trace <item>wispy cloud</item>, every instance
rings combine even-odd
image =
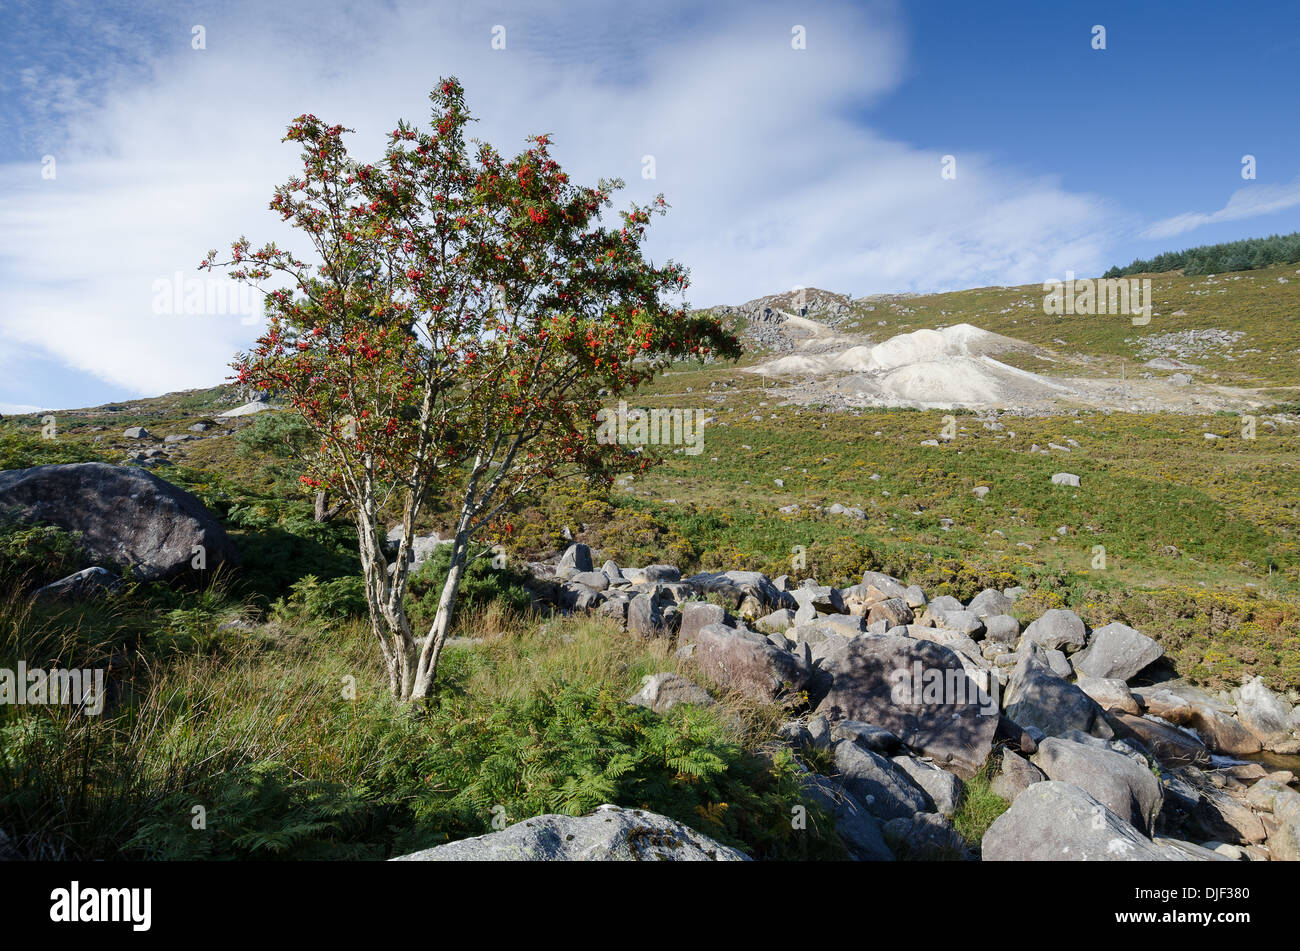
[[[527,133],[553,132],[557,157],[582,181],[620,175],[629,183],[624,198],[643,201],[663,191],[673,210],[654,224],[649,250],[658,260],[670,256],[693,268],[692,303],[737,302],[799,284],[858,294],[1036,281],[1055,274],[1101,270],[1109,233],[1125,223],[1097,197],[1070,192],[1051,177],[956,147],[957,178],[942,179],[940,150],[888,138],[861,121],[849,121],[896,88],[905,70],[903,37],[889,3],[785,7],[658,5],[653,10],[531,2],[483,14],[477,4],[395,4],[354,13],[319,6],[236,4],[197,18],[207,30],[207,50],[189,49],[189,23],[173,19],[147,78],[105,79],[97,105],[80,104],[64,130],[54,182],[40,179],[38,156],[0,168],[0,278],[9,288],[0,333],[78,370],[141,394],[219,383],[234,352],[250,343],[255,331],[232,315],[168,316],[151,313],[152,284],[179,271],[189,278],[203,253],[240,235],[295,246],[265,203],[298,161],[293,147],[279,143],[287,120],[305,110],[357,129],[351,144],[363,155],[377,154],[397,118],[427,119],[427,92],[440,75],[457,74],[465,83],[479,134],[504,149],[521,147]],[[807,27],[807,50],[791,49],[791,27]],[[506,50],[490,48],[494,25],[506,27]],[[654,156],[656,179],[641,178],[646,155]]]
[[[1300,177],[1291,183],[1278,185],[1252,184],[1243,187],[1234,192],[1223,208],[1210,213],[1191,212],[1164,219],[1153,224],[1142,232],[1142,237],[1159,239],[1174,236],[1209,224],[1247,219],[1261,216],[1300,206]]]

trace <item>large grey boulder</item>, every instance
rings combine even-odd
[[[911,780],[905,772],[888,759],[848,739],[835,741],[833,749],[837,779],[872,815],[882,820],[911,816],[915,813],[934,811],[934,801]]]
[[[238,563],[238,553],[224,529],[195,496],[139,468],[93,462],[44,466],[0,472],[0,518],[31,525],[53,525],[70,532],[81,532],[81,545],[91,561],[110,564],[120,569],[130,567],[136,579],[147,581],[165,580]]]
[[[896,578],[879,572],[871,571],[865,571],[861,582],[865,586],[873,586],[887,598],[899,598],[907,601],[907,588]]]
[[[971,857],[968,847],[947,816],[937,813],[919,812],[908,818],[895,818],[884,823],[882,827],[886,842],[901,860],[916,861],[963,860]]]
[[[1032,642],[1042,647],[1070,652],[1082,649],[1087,645],[1087,632],[1083,621],[1073,611],[1066,609],[1050,609],[1027,627],[1023,632],[1022,641]]]
[[[1269,689],[1264,683],[1262,677],[1256,676],[1243,684],[1234,694],[1239,720],[1251,733],[1267,743],[1291,732],[1293,720],[1293,705],[1283,697]]]
[[[569,546],[562,555],[557,568],[562,569],[572,569],[574,573],[592,572],[594,568],[591,550],[586,544],[576,543]]]
[[[502,830],[398,857],[394,861],[746,861],[748,857],[707,837],[672,819],[642,810],[604,804],[589,816],[544,815],[522,821]]]
[[[1112,708],[1109,714],[1109,720],[1120,737],[1140,743],[1162,766],[1173,767],[1189,765],[1210,766],[1211,758],[1206,746],[1193,735],[1169,724],[1146,717],[1134,716]]]
[[[1251,787],[1247,797],[1252,805],[1271,814],[1273,822],[1267,841],[1272,858],[1279,861],[1300,861],[1300,793],[1275,780],[1264,778]]]
[[[1078,653],[1073,659],[1074,669],[1087,677],[1130,680],[1165,653],[1156,641],[1133,628],[1115,621],[1093,631],[1086,648]]]
[[[657,593],[641,593],[632,598],[628,605],[627,616],[627,632],[643,637],[657,637],[667,634],[663,609]]]
[[[1019,621],[1011,615],[1003,614],[983,617],[985,629],[985,640],[999,643],[1016,644],[1021,635],[1021,626]]]
[[[721,606],[701,601],[687,601],[682,606],[681,625],[678,634],[678,643],[683,645],[693,643],[702,628],[711,624],[723,624],[727,626],[734,626],[732,619]]]
[[[701,573],[685,579],[686,583],[703,593],[713,593],[728,598],[737,612],[752,617],[758,617],[776,609],[797,607],[793,597],[778,589],[768,577],[760,572],[742,571],[729,571],[720,573]]]
[[[842,786],[829,778],[809,773],[803,779],[803,789],[805,798],[826,810],[833,818],[836,832],[853,858],[862,861],[892,861],[895,857],[885,842],[879,820],[868,811]]]
[[[913,782],[925,792],[933,802],[938,813],[948,818],[952,817],[960,805],[964,794],[964,784],[955,774],[910,755],[905,754],[892,757],[892,762],[910,777]]]
[[[812,668],[807,656],[776,647],[763,635],[744,629],[733,628],[720,624],[710,624],[697,633],[695,657],[703,673],[719,686],[765,702],[781,699],[792,699],[810,685]]]
[[[1049,736],[1041,742],[1031,761],[1051,780],[1070,783],[1084,790],[1117,815],[1145,834],[1151,834],[1162,803],[1161,785],[1151,770],[1120,753],[1094,745]]]
[[[1033,784],[1016,797],[1008,810],[991,824],[982,840],[982,858],[986,861],[1169,861],[1190,860],[1193,856],[1189,851],[1155,843],[1084,790],[1069,783],[1046,781]]]
[[[663,714],[681,704],[689,704],[701,706],[710,706],[717,703],[705,690],[684,677],[669,671],[645,676],[639,691],[627,699],[629,703],[650,709],[657,713]]]
[[[830,679],[830,687],[816,710],[830,718],[858,720],[885,728],[899,737],[909,748],[968,779],[988,759],[999,716],[998,705],[969,675],[954,651],[931,641],[888,635],[856,637],[822,660],[822,670]]]
[[[1014,604],[1013,600],[997,589],[984,589],[968,604],[967,609],[978,618],[983,619],[990,616],[1005,615]]]
[[[1023,727],[1036,727],[1049,737],[1076,729],[1103,738],[1113,737],[1113,731],[1107,724],[1102,710],[1087,694],[1058,675],[1027,645],[1010,677],[1005,696],[1005,709],[1008,716]]]

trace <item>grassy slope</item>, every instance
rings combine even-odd
[[[1150,358],[1140,353],[1144,339],[1173,331],[1216,329],[1245,332],[1246,337],[1228,351],[1213,351],[1189,361],[1205,367],[1207,374],[1219,373],[1219,383],[1275,389],[1278,401],[1295,400],[1300,388],[1300,270],[1294,264],[1232,274],[1187,277],[1177,272],[1152,275],[1153,316],[1150,324],[1136,328],[1128,318],[1117,316],[1045,316],[1042,284],[974,289],[947,293],[856,301],[856,316],[840,324],[841,330],[874,334],[878,341],[895,333],[965,322],[1059,352],[1080,352],[1098,360],[1097,372],[1118,375],[1120,360],[1132,367]],[[1045,373],[1076,371],[1029,358],[1020,358],[1021,366]]]
[[[614,494],[614,506],[577,503],[563,514],[585,538],[618,540],[631,563],[668,559],[688,568],[756,567],[848,584],[866,567],[885,567],[940,591],[968,596],[984,583],[1029,583],[1023,614],[1070,603],[1094,624],[1126,619],[1161,640],[1183,674],[1215,685],[1258,671],[1275,686],[1300,685],[1300,473],[1294,416],[1244,442],[1236,418],[1087,413],[1059,418],[1002,418],[1004,439],[963,413],[957,440],[933,448],[919,444],[938,435],[942,413],[887,410],[834,414],[779,405],[755,376],[718,366],[678,368],[637,397],[633,405],[702,407],[715,414],[702,455],[669,454],[666,464]],[[0,726],[12,760],[33,770],[0,790],[0,818],[37,830],[38,846],[57,850],[69,823],[80,823],[85,855],[380,855],[486,829],[485,801],[506,802],[509,819],[543,808],[579,809],[601,793],[612,737],[640,736],[642,786],[612,789],[629,802],[664,805],[703,829],[766,854],[791,854],[832,846],[778,841],[781,783],[746,808],[763,822],[744,827],[720,805],[742,794],[720,778],[678,778],[696,791],[675,800],[652,788],[671,749],[644,745],[648,723],[604,709],[606,752],[591,759],[571,748],[553,763],[529,762],[492,710],[506,703],[535,703],[538,730],[632,690],[643,671],[673,668],[670,660],[593,624],[564,622],[565,639],[540,621],[510,622],[485,651],[457,650],[448,662],[445,699],[429,721],[412,722],[384,703],[341,704],[334,685],[355,674],[363,701],[375,701],[380,676],[362,624],[291,614],[247,637],[218,626],[236,615],[261,619],[274,592],[138,593],[139,603],[122,617],[93,617],[71,635],[65,619],[0,610],[4,654],[72,659],[127,647],[148,692],[114,722],[46,731],[10,708]],[[1169,274],[1155,277],[1157,313],[1186,309],[1177,326],[1242,330],[1249,336],[1227,352],[1194,358],[1225,382],[1270,388],[1280,403],[1294,396],[1298,280],[1278,285],[1276,273],[1260,270],[1215,286]],[[330,538],[302,538],[306,497],[291,498],[268,458],[237,453],[232,432],[252,421],[242,418],[176,450],[178,466],[154,471],[194,490],[238,529],[245,549],[292,541],[268,554],[278,586],[329,560]],[[1173,328],[1159,317],[1144,329],[1120,319],[1044,318],[1039,287],[860,302],[857,330],[888,334],[962,321],[1099,361],[1139,358],[1132,338]],[[235,405],[230,391],[219,388],[59,414],[59,440],[4,443],[0,466],[96,457],[116,462],[141,446],[120,433],[142,423],[160,438]],[[754,743],[775,713],[727,704],[703,726],[676,720],[683,737],[704,730],[708,749],[741,777]],[[211,840],[187,834],[190,802],[213,802],[233,816]],[[581,760],[594,772],[582,797],[556,783]],[[866,510],[864,521],[817,514],[810,506],[839,502]],[[1083,476],[1079,491],[1050,485],[1050,474],[1064,470]],[[104,773],[60,774],[55,764],[103,762]],[[1029,446],[1078,441],[1072,453],[1029,454]],[[53,788],[67,793],[65,811],[41,811]],[[565,686],[586,686],[564,711],[553,698]],[[7,432],[38,433],[38,419],[7,420]],[[464,633],[498,634],[490,622],[467,618]],[[793,547],[804,546],[807,568],[791,568]],[[1091,567],[1096,545],[1106,548],[1106,569]],[[740,714],[747,736],[731,734],[730,713]],[[127,789],[108,782],[111,775],[141,777]],[[465,756],[450,755],[453,733],[465,741]],[[969,491],[978,484],[992,488],[982,503]],[[775,511],[792,502],[804,507],[796,516]],[[457,800],[451,787],[477,790]]]

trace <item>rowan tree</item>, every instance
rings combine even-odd
[[[201,267],[229,266],[231,277],[265,288],[268,329],[234,364],[241,382],[278,391],[317,435],[304,482],[342,494],[355,516],[371,621],[396,697],[415,700],[431,693],[473,540],[486,532],[510,533],[510,508],[522,495],[574,475],[609,484],[615,474],[643,469],[657,460],[649,448],[602,444],[596,437],[595,417],[604,402],[629,393],[677,359],[739,356],[739,341],[714,318],[674,303],[688,286],[686,269],[671,261],[657,267],[643,256],[642,245],[650,217],[667,209],[663,199],[619,212],[617,224],[603,223],[620,180],[577,186],[550,155],[550,136],[536,135],[511,159],[465,134],[471,119],[460,83],[451,77],[431,92],[431,128],[426,132],[401,121],[390,134],[383,158],[371,164],[354,161],[342,142],[348,130],[305,114],[292,121],[285,139],[302,145],[302,171],[276,190],[270,206],[308,238],[318,260],[310,263],[271,243],[254,250],[246,237],[234,241],[228,261],[211,252]],[[416,522],[429,500],[450,492],[456,503],[450,568],[430,631],[413,633],[403,605]],[[402,511],[397,554],[388,562],[383,512]]]

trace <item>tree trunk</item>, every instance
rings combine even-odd
[[[340,512],[344,504],[342,500],[335,502],[333,506],[328,506],[328,492],[322,488],[315,494],[314,519],[317,523],[328,522]]]
[[[431,695],[436,676],[438,663],[449,632],[459,588],[464,575],[468,544],[468,533],[463,529],[457,533],[454,541],[448,575],[441,593],[434,621],[421,649],[417,674],[411,699],[423,699]]]

